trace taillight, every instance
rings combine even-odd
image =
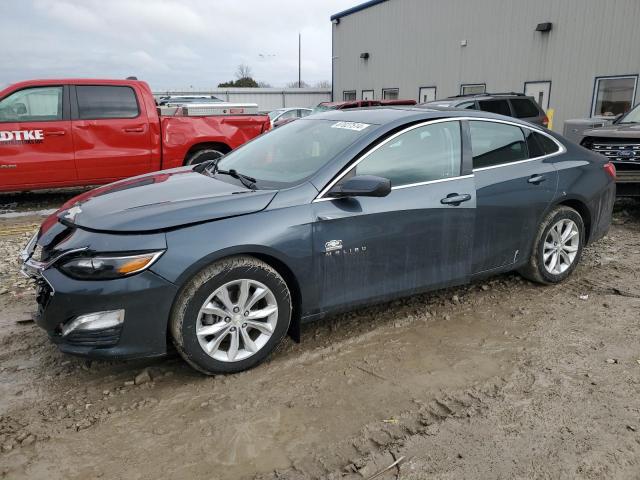
[[[611,178],[615,180],[616,178],[616,170],[615,166],[611,162],[607,162],[603,167],[606,172]]]
[[[542,121],[542,123],[544,127],[548,127],[549,121],[548,117],[546,116],[548,115],[545,115]]]

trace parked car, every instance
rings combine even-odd
[[[151,90],[145,82],[134,80],[95,80],[67,79],[26,81],[8,87],[0,92],[0,192],[104,184],[115,180],[162,169],[197,163],[219,157],[271,128],[267,115],[208,115],[172,117],[159,115]]]
[[[383,106],[409,106],[416,105],[417,101],[406,99],[396,99],[394,100],[355,100],[349,101],[327,102],[321,102],[314,108],[314,112],[321,112],[331,110],[338,110],[358,108],[363,108]]]
[[[454,108],[484,111],[512,117],[527,121],[544,127],[548,127],[549,120],[546,114],[533,97],[527,96],[521,93],[509,92],[511,93],[490,93],[467,95],[460,95],[421,104],[421,106],[429,107]]]
[[[617,196],[640,197],[640,103],[629,112],[615,119],[611,125],[585,131],[581,145],[603,155],[616,166],[617,174]]]
[[[219,160],[136,177],[92,190],[69,201],[45,222],[23,251],[24,271],[38,281],[38,322],[62,351],[95,358],[149,357],[165,354],[169,338],[186,361],[203,373],[233,373],[255,366],[269,355],[288,331],[297,339],[300,324],[359,306],[464,283],[489,275],[515,270],[533,281],[550,284],[563,282],[578,265],[584,245],[601,238],[608,231],[615,194],[614,169],[606,159],[541,128],[513,119],[477,111],[382,108],[330,111],[294,121],[248,143]]]
[[[302,118],[312,113],[312,109],[308,108],[297,108],[285,108],[277,109],[272,111],[268,114],[271,121],[272,129],[290,122],[299,118]]]

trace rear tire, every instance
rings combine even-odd
[[[257,366],[274,350],[288,331],[292,309],[290,292],[283,278],[271,266],[251,256],[236,256],[219,261],[205,268],[189,281],[179,294],[172,310],[170,321],[170,332],[174,343],[181,356],[195,369],[207,375],[236,373]]]
[[[566,206],[558,206],[549,213],[539,226],[529,261],[519,272],[524,278],[543,284],[555,284],[564,281],[575,269],[580,260],[585,238],[585,230],[583,220],[578,211]]]
[[[185,165],[194,165],[202,163],[208,161],[218,159],[225,155],[221,151],[213,149],[204,149],[196,152],[187,158]]]

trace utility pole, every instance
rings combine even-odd
[[[298,69],[298,88],[301,88],[301,33],[299,33],[299,42]]]

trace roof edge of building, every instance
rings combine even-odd
[[[332,21],[352,14],[369,8],[389,0],[370,0],[363,3],[355,6],[346,10],[339,12],[331,16],[330,19]]]

